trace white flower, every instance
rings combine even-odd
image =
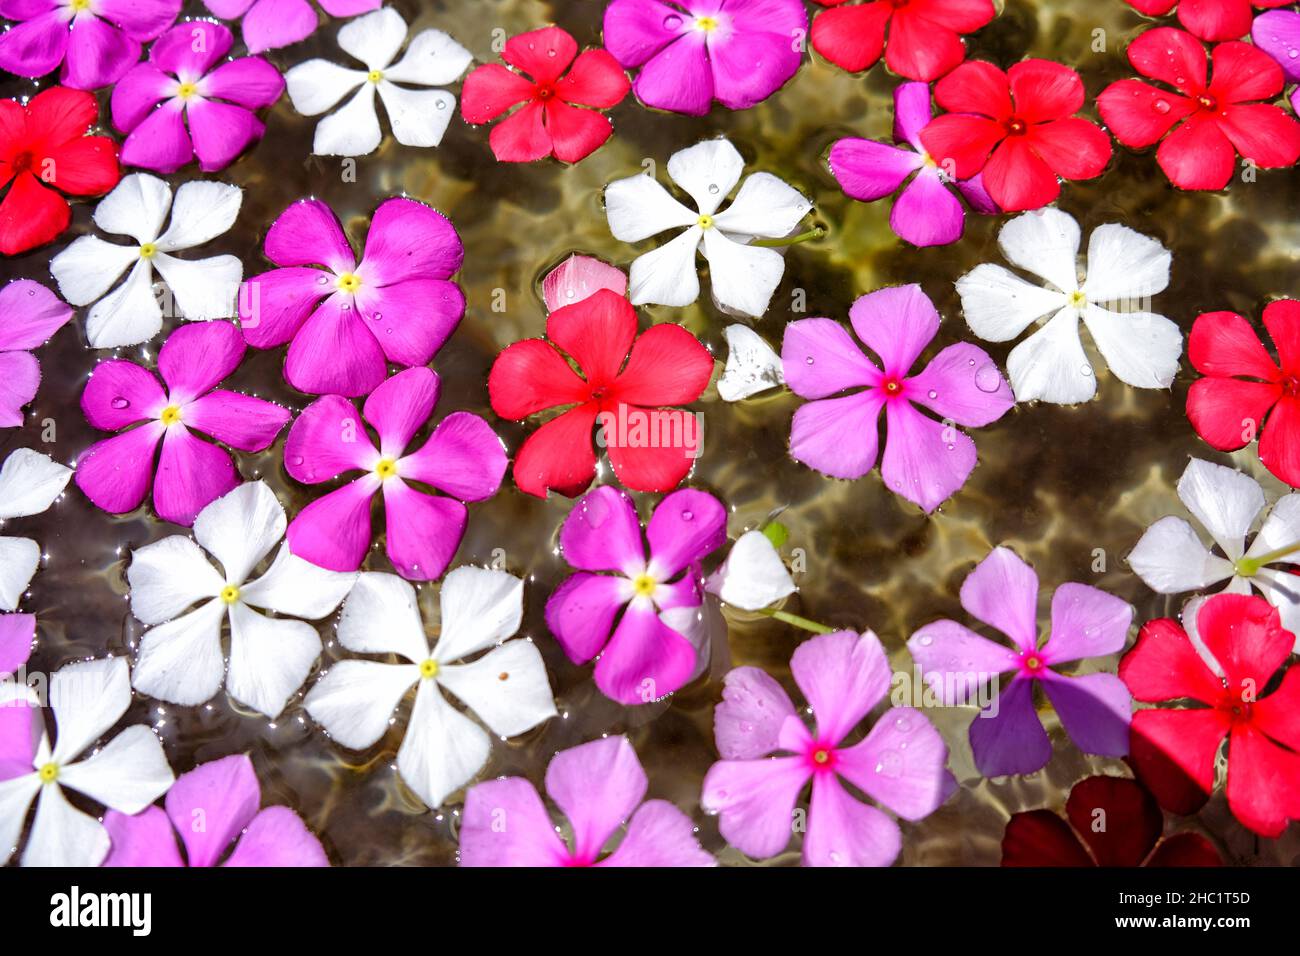
[[[394,710],[413,685],[419,685],[396,761],[401,777],[428,806],[435,807],[471,779],[486,763],[490,749],[490,737],[478,724],[447,702],[440,691],[450,692],[497,735],[504,738],[521,734],[557,714],[541,654],[529,639],[509,640],[521,623],[523,581],[504,572],[463,566],[450,572],[442,584],[440,598],[441,633],[431,650],[417,605],[416,592],[409,583],[392,574],[362,572],[344,607],[337,629],[340,644],[354,653],[398,656],[404,663],[346,660],[333,664],[308,694],[304,708],[339,744],[356,750],[370,747],[387,732]],[[465,664],[463,660],[492,646],[488,652]]]
[[[1096,392],[1095,373],[1079,339],[1080,318],[1115,377],[1136,388],[1168,388],[1176,375],[1183,339],[1177,326],[1164,316],[1140,310],[1146,299],[1169,286],[1171,255],[1159,242],[1116,223],[1095,228],[1089,240],[1086,280],[1077,273],[1081,229],[1070,215],[1051,207],[1012,218],[1002,229],[998,241],[1008,261],[1046,281],[1047,287],[1029,283],[999,265],[980,265],[956,282],[968,324],[975,334],[991,342],[1011,341],[1037,320],[1050,316],[1045,324],[1012,350],[1008,359],[1009,376],[1017,400],[1068,404],[1088,401]],[[1123,314],[1102,307],[1103,303],[1123,306]]]
[[[81,236],[49,263],[64,300],[77,307],[94,303],[87,314],[86,333],[92,348],[113,348],[146,342],[162,328],[163,310],[153,288],[154,266],[166,282],[177,313],[188,321],[232,317],[242,276],[242,262],[232,254],[187,261],[171,254],[201,245],[232,228],[242,201],[241,188],[219,182],[193,181],[181,185],[174,196],[164,180],[141,172],[126,176],[96,207],[92,218],[103,232],[133,237],[134,244],[111,243],[94,236]],[[113,285],[129,269],[126,280],[112,290]]]
[[[1178,482],[1178,495],[1184,505],[1206,531],[1221,553],[1216,554],[1204,544],[1193,526],[1181,517],[1166,516],[1151,524],[1128,557],[1128,563],[1149,587],[1162,595],[1201,590],[1227,580],[1226,592],[1249,594],[1254,587],[1278,609],[1283,627],[1300,636],[1300,577],[1273,566],[1300,565],[1300,493],[1289,493],[1276,501],[1248,549],[1244,542],[1266,502],[1262,487],[1252,478],[1234,469],[1193,458]]]
[[[350,21],[338,31],[339,47],[366,66],[366,70],[349,69],[322,59],[312,59],[290,69],[285,75],[287,91],[294,108],[303,115],[317,115],[330,109],[352,90],[359,90],[341,109],[322,120],[315,130],[313,153],[321,155],[361,156],[377,149],[382,138],[374,100],[376,90],[383,101],[395,139],[406,146],[430,147],[439,145],[455,110],[455,95],[442,89],[412,90],[397,83],[426,87],[442,86],[456,81],[472,61],[472,55],[447,34],[430,28],[413,36],[401,61],[393,63],[407,36],[407,24],[395,10],[386,7]]]
[[[728,604],[744,610],[755,611],[769,607],[797,590],[796,586],[772,541],[761,530],[750,530],[738,538],[724,562],[708,579],[706,589]]]
[[[80,761],[75,759],[94,745],[121,717],[131,702],[129,667],[125,657],[111,657],[69,664],[54,674],[48,687],[57,731],[52,750],[35,698],[27,688],[20,703],[12,693],[0,705],[8,709],[32,705],[32,737],[40,736],[32,751],[31,771],[0,781],[0,866],[10,859],[33,799],[39,803],[21,860],[23,866],[98,866],[108,853],[111,837],[96,818],[71,806],[63,792],[64,787],[129,816],[138,813],[169,789],[175,779],[153,729],[143,724],[130,726]]]
[[[725,328],[723,334],[727,341],[729,350],[724,371],[717,383],[718,394],[725,402],[736,402],[763,391],[784,384],[783,366],[780,357],[766,341],[749,327],[741,324],[734,324]]]
[[[72,475],[72,470],[31,449],[21,448],[11,453],[0,468],[0,521],[43,513],[63,491]],[[40,558],[40,546],[29,538],[0,536],[0,610],[14,611],[37,568]]]
[[[322,649],[317,629],[301,620],[262,615],[254,607],[297,618],[320,619],[331,613],[345,597],[357,575],[324,570],[290,553],[287,545],[281,547],[264,575],[250,582],[248,578],[282,537],[286,527],[285,512],[271,489],[261,481],[242,484],[204,508],[193,523],[194,538],[222,565],[220,574],[195,542],[184,535],[174,535],[134,551],[128,573],[132,613],[151,628],[142,638],[133,680],[135,689],[167,702],[190,706],[206,702],[220,690],[224,676],[229,695],[270,718],[278,717],[289,697],[302,686]],[[228,674],[222,657],[221,625],[228,616],[230,627],[230,653]]]
[[[630,299],[634,305],[650,303],[678,307],[690,305],[700,295],[695,256],[700,246],[709,265],[713,299],[720,309],[755,316],[763,315],[784,272],[784,257],[776,249],[747,245],[756,238],[777,239],[787,237],[813,206],[803,195],[773,175],[762,171],[747,177],[729,208],[719,213],[718,208],[740,179],[744,162],[734,146],[724,138],[699,143],[672,155],[666,164],[670,178],[696,202],[697,212],[680,203],[650,175],[640,174],[611,183],[604,194],[611,233],[620,241],[637,242],[670,229],[685,227],[683,232],[670,242],[635,259],[630,270]]]

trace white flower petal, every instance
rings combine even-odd
[[[172,206],[169,226],[156,243],[158,249],[168,252],[195,247],[227,232],[234,224],[242,203],[242,188],[233,185],[210,181],[191,181],[179,186]]]
[[[86,316],[86,331],[89,344],[94,348],[107,349],[139,344],[149,340],[162,329],[162,310],[153,289],[153,271],[148,260],[138,258],[123,284],[92,305]]]
[[[318,155],[359,156],[370,153],[379,146],[382,136],[375,108],[375,85],[367,81],[358,92],[338,111],[324,118],[317,126],[314,137],[313,152]]]
[[[694,302],[699,296],[699,281],[696,269],[696,255],[703,232],[699,226],[692,226],[670,242],[638,257],[632,264],[629,271],[629,299],[633,305],[658,304],[682,308]]]
[[[428,807],[439,807],[447,796],[471,780],[485,764],[490,752],[490,739],[484,730],[445,701],[431,679],[421,683],[401,747],[398,753],[398,768],[404,780]]]
[[[36,542],[30,539],[5,536],[0,536],[0,609],[11,611],[16,609],[20,600],[36,570],[40,559],[40,549]]]
[[[1171,253],[1158,241],[1121,224],[1113,223],[1100,226],[1092,232],[1089,243],[1086,280],[1084,290],[1091,302],[1123,302],[1135,304],[1140,308],[1142,304],[1136,301],[1158,293],[1167,288],[1170,279]]]
[[[365,84],[369,86],[366,72],[343,68],[326,60],[317,58],[306,61],[288,70],[284,75],[288,94],[295,111],[306,116],[317,115],[330,109],[353,90]]]
[[[194,522],[193,529],[196,540],[221,563],[228,584],[242,585],[255,566],[265,558],[284,535],[287,523],[284,510],[275,494],[264,481],[256,481],[243,484],[212,502],[200,511]]]
[[[50,261],[50,271],[58,284],[60,293],[70,305],[85,306],[102,297],[132,264],[139,261],[139,247],[106,242],[97,236],[80,236]]]
[[[768,343],[752,329],[742,324],[734,324],[725,328],[723,333],[728,345],[728,355],[725,368],[717,383],[718,394],[724,401],[735,402],[784,383],[783,367],[780,357]]]
[[[1014,348],[1008,357],[1008,372],[1017,402],[1024,402],[1036,399],[1061,404],[1072,404],[1086,401],[1092,398],[1096,390],[1095,376],[1083,350],[1079,335],[1077,310],[1066,307],[1039,329]]]
[[[315,684],[304,700],[304,708],[325,731],[342,746],[359,750],[370,746],[380,739],[387,730],[393,713],[404,695],[421,678],[417,665],[392,665],[372,661],[344,660],[330,666],[328,670]]]
[[[700,214],[712,214],[736,185],[744,169],[744,161],[734,146],[727,139],[719,138],[704,141],[674,153],[668,160],[667,169],[671,179],[694,199]]]
[[[50,759],[60,765],[69,763],[107,732],[125,712],[131,701],[130,670],[126,657],[115,656],[67,664],[55,673],[50,682],[50,702],[54,712],[56,731],[54,746]]]
[[[83,761],[60,768],[58,782],[110,808],[129,815],[138,813],[167,791],[175,780],[158,737],[149,726],[138,724],[126,728],[96,753]]]
[[[700,217],[680,203],[658,182],[649,174],[639,174],[608,184],[604,194],[607,217],[612,235],[617,239],[627,242],[637,242],[672,228],[695,225]]]
[[[440,596],[441,633],[432,653],[433,658],[442,663],[459,660],[502,641],[516,633],[522,620],[523,580],[503,571],[464,566],[449,572],[442,585]]]
[[[1247,557],[1256,558],[1300,543],[1300,493],[1290,493],[1278,499],[1274,504],[1246,553]],[[1300,564],[1300,551],[1295,551],[1280,559],[1275,563]]]
[[[65,488],[72,475],[72,469],[55,462],[48,456],[29,448],[19,448],[12,452],[0,467],[0,520],[44,513]]]
[[[1050,282],[1064,293],[1072,293],[1078,290],[1078,256],[1081,238],[1079,226],[1074,218],[1058,209],[1049,207],[1022,214],[1006,223],[999,234],[999,245],[1009,262]]]
[[[537,647],[530,640],[511,640],[468,664],[450,665],[440,668],[437,681],[458,698],[497,735],[507,737],[518,735],[556,715],[553,696],[542,657]]]
[[[732,204],[715,218],[715,225],[727,233],[751,237],[781,238],[789,235],[812,208],[812,204],[806,197],[777,177],[767,172],[756,172],[746,179]]]
[[[408,90],[382,80],[378,85],[379,95],[385,106],[394,137],[404,145],[416,147],[434,147],[439,145],[455,111],[455,96],[444,90]]]
[[[210,601],[194,611],[149,630],[142,636],[132,679],[137,690],[161,700],[186,706],[194,706],[208,701],[220,690],[225,671],[220,636],[226,605],[218,599]]]
[[[1029,283],[1001,266],[983,263],[956,281],[956,288],[961,298],[964,315],[972,332],[984,340],[995,342],[1010,341],[1019,335],[1031,324],[1044,316],[1058,311],[1068,305],[1068,298],[1064,293]]]
[[[420,616],[415,591],[409,583],[394,574],[368,572],[359,574],[345,603],[337,627],[338,640],[347,649],[360,653],[396,653],[417,664],[430,657],[429,645]]]
[[[765,313],[784,272],[784,257],[774,249],[741,244],[732,240],[717,229],[706,229],[703,236],[703,253],[710,266],[711,293],[716,304],[722,309],[757,317]]]
[[[20,837],[30,805],[42,787],[40,779],[34,772],[0,781],[0,866],[7,864]]]
[[[163,179],[144,173],[134,173],[123,178],[115,188],[96,205],[93,217],[96,224],[102,231],[112,234],[131,236],[139,244],[154,242],[158,237],[172,202],[172,191]]]
[[[426,29],[415,35],[411,40],[403,57],[396,63],[384,70],[385,78],[396,82],[427,86],[446,86],[458,80],[472,62],[473,55],[452,37],[440,30]]]
[[[1145,312],[1117,314],[1090,303],[1082,318],[1112,373],[1128,385],[1143,388],[1169,388],[1177,372],[1182,351],[1182,335],[1176,324],[1164,316]]]
[[[768,607],[792,593],[797,589],[779,554],[769,538],[759,530],[750,530],[738,538],[724,562],[707,581],[706,589],[732,606],[751,611]]]
[[[280,548],[265,575],[241,588],[242,600],[252,606],[271,610],[281,614],[313,620],[321,619],[333,612],[351,589],[357,577],[357,573],[347,573],[325,570],[291,553],[286,544]]]
[[[242,277],[242,263],[236,256],[224,255],[198,260],[184,260],[159,252],[154,259],[154,264],[167,284],[178,315],[189,321],[203,321],[230,317],[235,314],[238,293]]]
[[[408,27],[403,18],[392,7],[385,7],[351,20],[338,31],[338,43],[340,48],[356,59],[364,63],[369,70],[383,70],[393,61],[406,38]]]
[[[1153,590],[1164,595],[1198,590],[1233,576],[1234,570],[1232,563],[1212,553],[1201,541],[1196,532],[1188,522],[1175,516],[1167,516],[1156,521],[1147,530],[1127,558],[1132,570]]]
[[[175,617],[200,600],[217,598],[225,583],[201,549],[190,539],[182,535],[172,535],[132,552],[131,562],[127,569],[132,614],[146,625],[158,625]]]
[[[111,844],[107,830],[93,817],[75,808],[69,803],[58,785],[52,783],[42,787],[36,814],[22,857],[22,865],[26,867],[97,867],[107,855]]]
[[[1199,459],[1192,459],[1180,478],[1177,487],[1179,498],[1232,563],[1242,556],[1246,537],[1265,502],[1263,490],[1255,480],[1235,469]]]
[[[227,688],[232,697],[272,719],[279,716],[289,698],[302,687],[321,652],[320,638],[315,628],[301,621],[282,618],[267,618],[240,602],[230,605],[231,641]]]
[[[1221,665],[1201,639],[1197,625],[1197,619],[1201,606],[1211,595],[1199,595],[1192,598],[1184,605],[1180,615],[1180,619],[1192,645],[1204,663],[1219,677],[1223,679],[1224,673]],[[1238,577],[1234,577],[1222,593],[1251,594],[1251,586]]]

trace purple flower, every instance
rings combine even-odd
[[[860,742],[844,748],[843,741],[888,692],[891,679],[889,663],[877,636],[844,631],[810,638],[796,649],[789,664],[795,681],[816,717],[811,732],[779,683],[759,668],[741,666],[726,675],[722,702],[716,707],[714,730],[721,761],[713,765],[704,779],[701,802],[706,812],[718,814],[721,836],[747,856],[762,859],[780,854],[789,843],[796,819],[794,807],[807,782],[812,783],[801,856],[806,866],[889,866],[901,849],[901,829],[887,814],[845,791],[841,778],[906,820],[919,820],[935,810],[952,791],[953,782],[946,770],[947,749],[940,734],[918,710],[902,707],[889,708]]]
[[[802,42],[808,31],[808,18],[801,0],[676,0],[671,5],[654,0],[613,0],[604,13],[604,39],[607,50],[627,69],[641,68],[632,86],[638,98],[648,106],[691,115],[706,115],[714,99],[733,110],[748,109],[770,96],[796,73],[803,59]]]
[[[201,170],[209,172],[225,168],[250,144],[260,139],[265,128],[253,111],[273,104],[284,90],[284,82],[277,69],[260,57],[245,57],[218,64],[232,46],[231,30],[220,24],[198,20],[176,25],[151,45],[148,61],[136,64],[115,86],[111,101],[114,126],[128,135],[121,149],[122,163],[170,174],[191,161],[197,153]]]
[[[242,36],[249,53],[254,54],[291,45],[309,37],[318,25],[318,14],[307,0],[203,0],[204,4],[213,15],[224,20],[242,19]],[[383,0],[318,0],[321,7],[331,18],[343,18],[378,9]]]
[[[468,867],[574,867],[597,866],[624,867],[700,867],[716,865],[713,857],[698,845],[691,820],[674,805],[664,800],[644,801],[648,781],[632,746],[624,736],[600,739],[557,753],[547,768],[545,789],[572,827],[572,846],[561,839],[535,787],[523,777],[505,777],[479,784],[467,792],[460,832],[460,865]],[[617,849],[602,858],[604,847],[624,821],[627,829]]]
[[[792,457],[832,477],[856,479],[873,469],[878,456],[878,420],[883,409],[888,432],[880,471],[888,488],[930,512],[962,486],[977,463],[974,442],[954,426],[980,427],[998,419],[1015,404],[1010,389],[986,352],[970,343],[957,343],[941,350],[917,376],[907,373],[938,332],[940,316],[918,284],[882,289],[859,298],[849,312],[856,335],[881,359],[882,367],[876,367],[839,323],[823,317],[800,320],[787,324],[782,347],[783,372],[788,385],[797,395],[816,400],[801,407],[794,416],[790,441]],[[917,411],[918,404],[945,420],[940,422]],[[862,390],[834,398],[826,397],[857,388]]]
[[[23,424],[22,408],[35,397],[41,378],[40,364],[30,351],[44,343],[72,317],[72,310],[48,289],[36,281],[21,279],[9,283],[0,290],[0,356],[0,427],[17,427]]]
[[[927,83],[909,82],[896,87],[894,135],[896,146],[860,138],[843,138],[833,145],[828,160],[831,172],[849,197],[869,203],[895,193],[911,173],[917,173],[894,203],[890,218],[891,229],[902,239],[919,247],[944,245],[957,241],[963,233],[965,213],[960,201],[947,187],[952,180],[927,153],[920,142],[920,132],[932,119],[930,89]],[[998,208],[984,189],[979,175],[955,186],[977,212],[995,214]]]
[[[984,777],[1034,773],[1051,759],[1052,746],[1035,710],[1034,689],[1040,681],[1069,738],[1085,753],[1118,757],[1128,754],[1132,698],[1122,681],[1111,673],[1067,677],[1051,668],[1085,659],[1118,653],[1124,647],[1133,611],[1127,603],[1096,588],[1076,583],[1063,583],[1053,594],[1050,631],[1046,643],[1039,647],[1037,620],[1038,580],[1033,569],[1006,547],[995,548],[964,581],[960,594],[962,605],[971,616],[1011,638],[1013,649],[983,637],[952,620],[940,620],[916,630],[907,644],[928,685],[946,706],[976,700],[981,690],[1006,672],[1015,675],[971,724],[969,737],[977,768]]]
[[[1284,9],[1267,11],[1254,19],[1251,31],[1251,38],[1254,44],[1279,63],[1288,82],[1300,83],[1300,12]],[[1292,99],[1293,105],[1300,90],[1293,91]]]

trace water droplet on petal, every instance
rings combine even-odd
[[[932,389],[927,392],[929,399],[933,400],[938,398],[938,394],[937,390]]]
[[[975,378],[976,387],[983,392],[990,393],[996,392],[1001,384],[1001,377],[993,364],[986,364],[977,371]]]
[[[118,396],[111,400],[111,406],[116,409],[124,409],[130,407],[130,401],[124,397]]]
[[[692,511],[686,510],[681,512],[681,518],[686,521],[692,521],[694,516]]]
[[[1166,100],[1158,99],[1153,104],[1153,108],[1157,113],[1164,114],[1168,113],[1170,109],[1170,105]]]

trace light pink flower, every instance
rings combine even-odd
[[[254,54],[291,45],[309,37],[318,25],[317,12],[307,0],[203,0],[204,4],[213,15],[224,20],[242,19],[242,35],[249,53]],[[330,17],[343,18],[378,9],[382,4],[382,0],[318,0],[320,6]]]
[[[0,427],[17,427],[23,423],[22,408],[35,397],[41,378],[40,364],[31,351],[45,342],[71,318],[72,310],[47,288],[33,280],[21,279],[9,283],[0,290]]]

